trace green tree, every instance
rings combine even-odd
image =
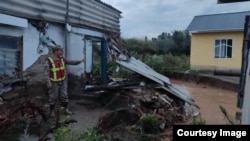
[[[172,49],[175,45],[174,41],[170,38],[168,39],[162,40],[158,40],[155,42],[157,46],[159,49],[158,55],[159,54],[165,54],[171,51],[171,47]]]
[[[124,40],[128,51],[134,55],[137,55],[137,57],[142,58],[142,60],[145,56],[154,54],[158,53],[158,48],[155,43],[151,41],[147,41],[133,38],[131,39]],[[138,55],[139,54],[139,57]]]
[[[177,31],[175,30],[172,34],[172,38],[174,42],[175,45],[171,48],[170,52],[174,54],[181,54],[186,53],[184,54],[189,54],[190,46],[190,36],[188,31]]]

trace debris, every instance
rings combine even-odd
[[[173,87],[168,77],[165,76],[157,72],[145,64],[141,61],[129,55],[122,45],[121,42],[118,37],[110,35],[105,35],[106,40],[109,41],[109,53],[113,60],[114,61],[128,69],[129,69],[153,81],[158,84],[159,84],[159,87],[169,92],[168,94],[172,95],[183,101],[184,101],[192,106],[199,108],[199,106],[195,103],[193,99],[182,92]]]
[[[120,133],[115,132],[117,127],[123,128],[130,129],[129,133],[130,132],[144,133],[144,129],[139,124],[140,120],[147,116],[152,116],[156,119],[158,124],[157,129],[162,132],[172,127],[176,123],[185,123],[190,116],[185,114],[184,109],[182,104],[177,104],[178,102],[168,96],[168,91],[165,91],[159,88],[159,85],[152,82],[143,82],[144,87],[139,87],[142,81],[137,79],[135,80],[129,79],[125,80],[127,81],[121,80],[114,81],[114,80],[107,85],[98,86],[92,85],[90,88],[88,85],[84,95],[88,95],[95,94],[95,92],[103,91],[105,92],[97,96],[107,95],[111,95],[115,97],[115,100],[119,100],[119,96],[121,100],[128,103],[120,109],[115,110],[104,115],[100,117],[96,128],[102,131],[102,133],[115,136]],[[110,102],[106,102],[106,107],[114,102],[114,100],[110,100]],[[117,103],[123,103],[118,101]],[[133,135],[133,133],[130,134]]]
[[[5,113],[0,115],[0,135],[3,134],[6,130],[6,129],[11,127],[19,122],[21,122],[20,120],[20,116],[23,116],[33,118],[37,117],[37,115],[39,115],[41,116],[43,120],[47,120],[44,110],[41,107],[41,105],[39,105],[39,102],[33,99],[28,99],[30,100],[26,100],[23,102],[18,102],[16,101],[13,106],[8,109]]]
[[[100,118],[98,124],[97,123],[97,128],[105,130],[107,130],[115,126],[116,125],[122,124],[125,125],[132,125],[136,123],[140,118],[140,117],[136,111],[124,109],[119,109],[112,112],[108,113],[104,115],[104,116]]]

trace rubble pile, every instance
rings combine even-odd
[[[0,135],[7,132],[5,131],[13,126],[15,126],[19,123],[24,121],[19,117],[24,117],[29,118],[31,119],[36,118],[39,116],[44,120],[46,120],[45,110],[44,112],[43,108],[40,103],[37,99],[29,99],[23,100],[25,99],[21,99],[17,100],[13,100],[12,103],[2,105],[1,110],[1,111],[5,110],[5,112],[1,112],[0,115]]]
[[[53,133],[54,131],[62,126],[71,124],[72,123],[76,123],[77,121],[73,119],[60,119],[60,115],[58,110],[55,119],[49,119],[48,114],[48,110],[45,106],[41,97],[35,97],[31,98],[31,97],[26,98],[22,96],[21,98],[19,92],[19,98],[17,98],[5,99],[4,103],[0,106],[0,135],[1,139],[6,140],[19,140],[18,137],[21,136],[30,136],[28,135],[36,136],[39,141],[46,141],[50,140],[49,134]],[[4,93],[9,95],[11,94],[9,93]]]
[[[154,133],[158,133],[151,137],[157,138],[163,134],[172,129],[173,124],[187,124],[188,120],[190,116],[186,111],[187,105],[182,101],[170,95],[165,91],[160,88],[157,84],[148,83],[131,81],[132,82],[124,81],[111,81],[108,85],[100,86],[88,86],[86,90],[86,94],[91,93],[101,92],[106,94],[119,96],[121,101],[116,98],[116,102],[121,103],[127,103],[120,106],[115,103],[117,108],[101,117],[100,118],[96,127],[100,131],[101,131],[106,138],[110,140],[123,140],[121,134],[127,134],[127,138],[129,136],[131,140],[140,140],[138,136],[145,135],[151,135],[147,133],[147,129],[141,124],[143,119],[148,117],[152,117],[152,120],[156,120],[156,128],[154,128],[157,132],[151,132]],[[153,129],[150,124],[151,120],[146,125]],[[168,138],[172,135],[167,134]],[[107,102],[109,105],[110,107],[110,102]],[[123,132],[126,131],[126,133]],[[135,137],[132,136],[135,135]]]
[[[32,65],[23,72],[23,76],[28,78],[28,82],[27,80],[28,85],[35,85],[44,84],[44,72],[43,67],[44,69],[44,64],[45,60],[48,55],[41,55]]]

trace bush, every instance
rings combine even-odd
[[[93,128],[89,128],[83,133],[77,133],[73,132],[68,128],[70,127],[65,126],[61,126],[61,127],[56,129],[53,134],[53,136],[54,140],[52,141],[100,141],[101,139],[101,138],[97,131]]]
[[[146,64],[153,69],[160,73],[164,74],[168,72],[178,72],[190,70],[190,57],[186,55],[182,54],[184,55],[175,56],[171,54],[157,55],[158,54],[150,55],[149,55],[143,59],[142,58],[144,57],[140,57],[140,54],[136,54],[137,58],[139,55],[139,60],[140,60]],[[133,72],[134,71],[129,70],[126,68],[122,66],[120,66],[116,62],[109,60],[107,60],[107,67],[108,75],[114,77],[128,77],[132,76]],[[95,75],[99,76],[100,74],[100,61],[94,61],[93,64],[93,75]],[[117,71],[117,69],[118,65],[120,68],[119,67],[119,71]]]
[[[72,140],[73,137],[72,136],[70,129],[66,126],[61,126],[60,128],[56,129],[54,133],[53,132],[54,141],[67,141]]]
[[[192,120],[193,121],[189,124],[194,125],[205,125],[205,120],[200,117],[198,118],[200,119],[196,119],[196,117],[193,117]]]
[[[185,71],[190,69],[189,58],[188,56],[184,55],[178,56],[174,56],[171,54],[167,54],[163,55],[155,55],[149,56],[144,60],[142,61],[144,62],[148,65],[155,70],[160,73],[173,72]]]
[[[145,58],[144,62],[153,69],[158,71],[159,72],[164,72],[165,67],[165,63],[162,55],[154,55],[150,56],[147,56],[149,57]]]
[[[139,124],[142,128],[144,132],[144,133],[149,134],[155,134],[159,132],[159,124],[157,118],[152,115],[148,115],[144,117],[139,121]]]
[[[93,128],[88,128],[86,131],[84,136],[85,140],[83,141],[100,141],[101,139],[101,138],[97,131]]]

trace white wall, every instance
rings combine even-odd
[[[87,29],[72,27],[70,32],[69,35],[69,42],[67,55],[68,59],[72,60],[76,60],[83,59],[85,55],[84,50],[85,45],[84,44],[84,36],[86,35],[101,38],[103,38],[103,34],[100,32],[94,31]],[[76,66],[68,66],[68,72],[77,75],[81,75],[85,70],[88,74],[89,73],[92,71],[92,66],[93,62],[92,55],[93,50],[92,45],[92,41],[90,40],[86,40],[86,59],[84,64],[82,63]]]
[[[82,60],[84,57],[83,51],[84,43],[82,39],[83,37],[79,35],[77,35],[70,33],[68,39],[69,39],[67,52],[67,59],[70,60]],[[68,72],[79,76],[84,73],[84,67],[85,69],[84,63],[82,63],[78,65],[69,65],[67,66]]]
[[[48,53],[48,49],[45,45],[41,54],[38,53],[37,50],[39,43],[39,34],[40,34],[35,27],[33,27],[30,23],[28,27],[24,30],[23,47],[23,70],[25,70],[35,62],[39,57],[41,55],[47,54]],[[47,35],[56,42],[56,43],[61,45],[64,46],[64,36],[63,27],[59,25],[49,24],[48,30],[47,31]]]
[[[36,28],[29,24],[27,29],[26,27],[23,34],[23,70],[25,70],[33,64],[38,58],[41,54],[39,54],[37,53],[37,49],[39,42],[39,33]],[[44,50],[43,54],[49,53],[48,52],[48,50]]]
[[[4,25],[0,25],[0,35],[16,36],[17,37],[23,36],[23,71],[24,71],[34,63],[40,56],[48,53],[48,49],[46,46],[42,49],[42,53],[38,53],[37,50],[39,43],[39,34],[38,30],[29,23],[28,28],[24,28],[13,26]],[[72,28],[72,30],[68,35],[68,40],[67,59],[72,60],[80,60],[84,58],[84,51],[83,53],[84,45],[84,35],[88,35],[101,38],[102,37],[102,33],[94,31],[81,28]],[[80,76],[84,71],[89,72],[92,70],[92,42],[87,40],[86,45],[86,53],[87,51],[86,59],[87,63],[86,64],[82,63],[76,66],[69,66],[67,67],[69,72],[74,74]],[[60,24],[55,24],[49,23],[49,26],[47,31],[47,35],[58,44],[65,48],[65,30],[64,25]]]

